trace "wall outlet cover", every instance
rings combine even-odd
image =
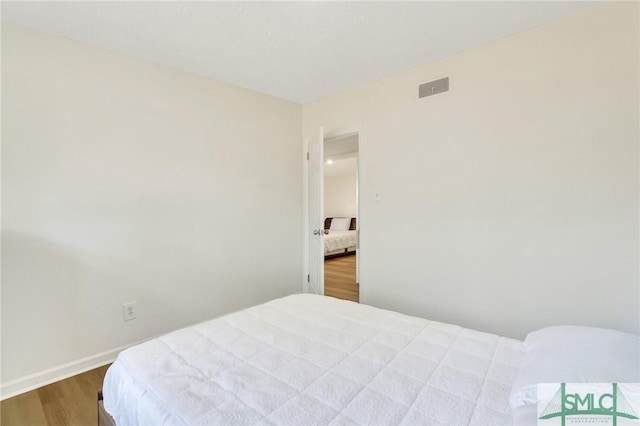
[[[123,317],[124,321],[129,321],[137,318],[137,308],[136,303],[138,302],[131,302],[123,304]]]

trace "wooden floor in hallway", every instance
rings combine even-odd
[[[325,280],[324,285],[325,291],[325,295],[352,301],[359,302],[359,286],[356,280],[356,255],[349,255],[327,260],[325,260]]]

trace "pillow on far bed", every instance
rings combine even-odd
[[[349,230],[351,221],[351,218],[333,218],[329,229],[331,230],[340,231],[345,231]]]
[[[614,330],[579,326],[554,326],[531,332],[525,339],[525,353],[522,366],[516,377],[510,396],[510,404],[513,409],[537,402],[537,383],[640,383],[640,336],[625,333]]]

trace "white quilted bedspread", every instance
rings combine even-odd
[[[511,423],[508,395],[523,353],[523,344],[519,341],[327,297],[304,294],[279,299],[172,333],[123,351],[108,371],[103,388],[105,409],[115,418],[118,425],[205,424],[361,425],[462,425],[466,424],[495,425]]]

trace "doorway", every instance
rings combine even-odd
[[[323,184],[324,250],[325,254],[324,263],[324,295],[359,302],[360,296],[358,280],[358,243],[359,223],[358,212],[359,208],[358,189],[359,137],[357,133],[324,140],[323,155]]]

